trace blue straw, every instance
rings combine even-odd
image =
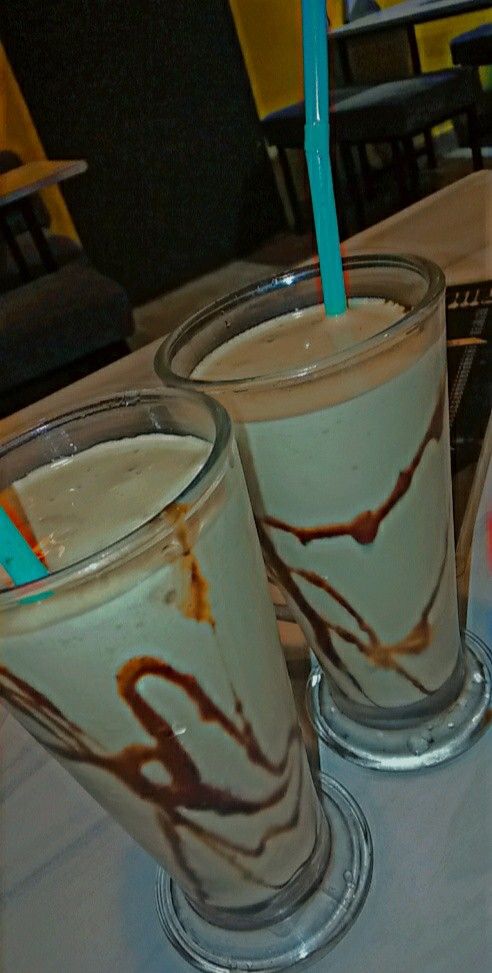
[[[49,572],[31,548],[2,507],[0,507],[0,562],[16,586],[35,581],[47,576]]]
[[[305,110],[306,117],[305,134],[305,150],[314,216],[325,310],[328,316],[340,314],[346,310],[346,300],[329,149],[329,101],[327,23],[325,0],[302,0],[304,76]]]

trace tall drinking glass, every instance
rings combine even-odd
[[[219,971],[283,969],[335,942],[351,924],[364,900],[371,872],[370,840],[362,814],[345,790],[325,778],[319,800],[309,773],[247,493],[227,414],[218,404],[194,393],[173,391],[126,394],[98,402],[34,428],[0,448],[0,500],[51,571],[42,581],[0,590],[0,694],[16,717],[166,870],[158,875],[157,902],[163,926],[176,947],[200,968]]]
[[[318,268],[311,265],[246,289],[201,311],[175,331],[158,351],[155,368],[164,381],[205,390],[222,402],[232,415],[265,558],[272,577],[279,585],[317,660],[310,681],[311,712],[319,734],[341,752],[365,765],[387,769],[412,769],[446,760],[467,747],[481,732],[490,694],[490,674],[485,651],[474,641],[463,642],[459,631],[455,580],[446,371],[444,279],[438,267],[416,257],[383,255],[349,257],[344,265],[350,299],[348,315],[325,319]]]

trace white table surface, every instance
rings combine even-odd
[[[0,877],[3,902],[0,917],[0,971],[6,973],[190,973],[191,967],[175,953],[160,930],[153,903],[155,864],[26,732],[0,707]],[[446,767],[412,775],[387,775],[360,769],[322,748],[322,767],[346,785],[365,810],[374,841],[374,876],[367,901],[353,928],[328,956],[312,965],[313,973],[487,973],[492,970],[492,774],[492,732],[488,732],[470,751]],[[418,252],[421,213],[427,214],[425,239],[420,252],[428,248],[431,230],[444,242],[440,252],[436,242],[432,251],[442,264],[450,267],[476,252],[478,262],[468,263],[468,279],[480,279],[483,258],[491,275],[490,261],[483,257],[490,238],[479,240],[479,224],[463,253],[443,254],[450,241],[442,223],[450,214],[466,235],[473,232],[466,217],[478,192],[483,223],[483,191],[489,194],[491,182],[479,173],[451,192],[446,191],[350,241],[350,249],[371,249],[375,242],[387,249],[399,249],[392,240],[404,239],[406,248]],[[8,432],[28,418],[50,412],[62,402],[54,399],[3,425]],[[104,371],[109,387],[128,383],[128,374],[120,367]],[[148,359],[137,353],[138,371]],[[472,558],[472,593],[476,573]],[[84,391],[84,383],[78,383],[78,398]]]

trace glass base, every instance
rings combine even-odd
[[[341,755],[363,766],[386,771],[412,771],[447,762],[469,748],[484,732],[489,722],[488,716],[491,703],[492,671],[492,654],[482,641],[471,633],[465,632],[463,638],[465,652],[466,672],[465,682],[458,698],[436,716],[426,718],[419,724],[404,728],[378,729],[354,721],[340,711],[330,693],[328,681],[317,663],[308,680],[308,710],[316,731],[322,740]]]
[[[235,930],[208,923],[195,910],[179,887],[162,868],[158,870],[156,884],[156,902],[158,915],[164,930],[174,947],[191,963],[199,969],[213,973],[280,971],[300,964],[328,951],[348,930],[357,916],[366,898],[372,874],[372,843],[366,821],[356,802],[340,784],[322,774],[320,778],[320,802],[330,824],[332,847],[323,877],[315,892],[286,918],[261,929]]]

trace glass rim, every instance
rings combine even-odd
[[[191,400],[207,411],[214,425],[214,437],[211,450],[204,464],[180,493],[141,524],[112,543],[99,548],[94,552],[37,580],[0,589],[0,611],[11,607],[21,600],[39,600],[62,587],[92,576],[116,563],[121,564],[175,532],[175,524],[163,521],[162,513],[173,504],[186,503],[188,507],[183,516],[184,522],[189,520],[222,479],[224,462],[232,437],[232,423],[226,410],[215,400],[195,390],[174,388],[129,390],[85,402],[78,407],[48,419],[43,419],[0,444],[0,462],[6,454],[49,432],[64,426],[67,422],[122,408],[131,408],[143,403],[155,404],[167,400]]]
[[[159,346],[154,358],[154,366],[156,373],[163,382],[179,383],[179,387],[210,393],[216,388],[226,392],[258,390],[297,384],[309,377],[323,375],[328,371],[334,371],[363,357],[366,353],[384,348],[389,341],[400,338],[409,331],[417,327],[437,303],[445,287],[445,278],[440,266],[425,258],[405,253],[366,253],[343,256],[344,270],[361,269],[372,267],[405,269],[419,274],[428,284],[423,298],[393,324],[378,333],[339,352],[303,365],[281,371],[247,377],[217,380],[195,379],[175,372],[170,363],[186,337],[222,314],[233,311],[253,298],[262,296],[307,280],[320,278],[320,266],[318,260],[269,277],[230,293],[196,312],[170,333]]]

